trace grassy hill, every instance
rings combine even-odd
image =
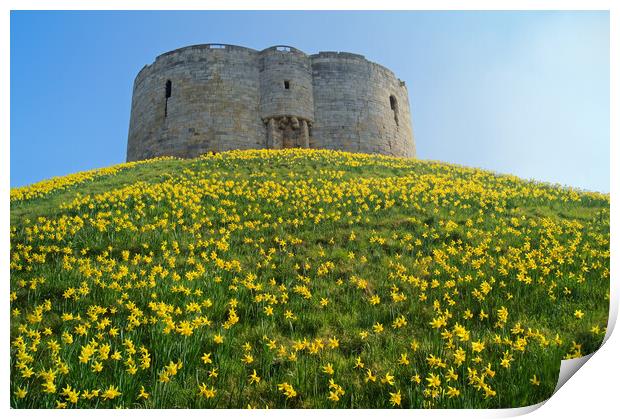
[[[308,407],[363,408],[388,407],[518,407],[543,401],[554,392],[561,359],[582,356],[597,349],[605,334],[609,300],[609,195],[583,192],[442,163],[326,151],[297,150],[228,152],[190,160],[163,159],[127,164],[51,180],[11,191],[11,406],[16,408],[91,407]]]

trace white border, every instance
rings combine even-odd
[[[1,51],[0,80],[2,84],[0,108],[0,166],[3,174],[0,188],[5,200],[1,208],[0,228],[3,238],[0,255],[4,296],[9,295],[9,187],[10,143],[10,95],[10,10],[197,10],[201,9],[222,10],[458,10],[609,10],[611,34],[610,50],[611,122],[610,141],[611,175],[610,192],[617,197],[620,175],[618,168],[618,121],[612,117],[620,115],[618,77],[620,70],[618,63],[620,16],[620,4],[611,0],[466,0],[409,1],[385,0],[379,2],[364,0],[335,2],[323,0],[306,1],[274,0],[248,1],[235,0],[212,2],[193,0],[164,1],[114,0],[95,0],[86,2],[74,0],[45,1],[41,0],[4,0],[0,6],[2,10],[0,39]],[[514,416],[540,408],[531,414],[536,417],[609,417],[611,411],[618,411],[616,384],[620,375],[620,366],[618,360],[620,341],[617,336],[608,334],[606,343],[590,358],[587,368],[582,369],[545,403],[530,408],[501,410],[392,410],[388,411],[372,410],[296,410],[247,411],[227,410],[206,411],[196,410],[130,410],[124,411],[90,410],[86,413],[95,417],[121,416],[144,417],[183,417],[187,415],[225,417],[261,417],[266,416],[288,418],[293,414],[301,418],[322,415],[333,417],[369,417],[385,414],[397,417],[411,416],[440,417],[472,417],[481,418]],[[6,306],[0,313],[4,344],[0,345],[0,357],[5,363],[5,375],[0,386],[2,390],[2,407],[10,416],[27,417],[43,415],[53,417],[82,417],[86,411],[60,411],[50,410],[30,411],[9,409],[9,328],[9,311]],[[618,252],[618,206],[612,198],[611,251],[612,256]],[[609,333],[613,329],[618,310],[619,283],[612,279]],[[611,278],[617,279],[618,268],[612,257]]]

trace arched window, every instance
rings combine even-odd
[[[390,95],[389,99],[390,101],[390,107],[393,112],[394,116],[394,119],[397,125],[399,124],[398,115],[398,105],[396,97],[394,95]]]
[[[165,102],[164,117],[167,117],[167,106],[168,100],[171,96],[172,83],[171,80],[167,80],[165,86]]]

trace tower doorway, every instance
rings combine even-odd
[[[299,148],[309,148],[309,132],[310,122],[300,118],[284,116],[276,118],[269,118],[267,121],[267,137],[266,142],[267,148],[274,149]]]

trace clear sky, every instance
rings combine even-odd
[[[408,86],[417,152],[420,159],[438,160],[598,191],[609,192],[609,117],[609,16],[607,12],[319,12],[214,12],[114,12],[11,12],[11,140],[11,187],[20,186],[54,176],[116,164],[125,161],[133,79],[139,70],[161,53],[187,45],[203,43],[229,43],[260,49],[279,44],[288,44],[311,54],[320,51],[344,51],[358,53],[393,70]]]

